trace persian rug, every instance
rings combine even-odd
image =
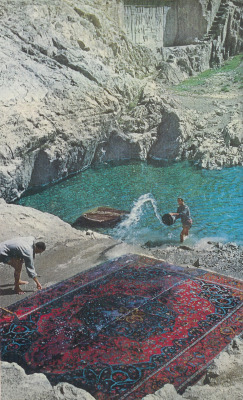
[[[98,400],[126,399],[131,400],[140,399],[149,393],[153,393],[167,383],[173,384],[180,394],[188,385],[192,385],[201,377],[212,360],[241,332],[243,325],[242,301],[243,297],[243,282],[199,269],[192,269],[171,265],[160,260],[133,254],[129,254],[94,267],[58,284],[36,293],[9,307],[14,314],[1,315],[1,347],[2,361],[16,362],[24,368],[27,373],[43,372],[54,386],[61,381],[68,382],[91,393]]]

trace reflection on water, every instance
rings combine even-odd
[[[121,225],[113,229],[101,231],[128,242],[143,244],[147,242],[155,243],[178,244],[181,225],[179,220],[173,225],[169,227],[162,224],[160,218],[164,213],[177,211],[177,197],[183,197],[190,208],[193,220],[193,224],[187,244],[191,244],[208,237],[223,241],[231,241],[242,244],[242,167],[229,168],[218,171],[211,171],[198,169],[186,163],[178,163],[167,166],[153,165],[141,162],[119,165],[108,165],[90,169],[56,185],[51,186],[40,192],[20,199],[18,203],[57,215],[66,222],[73,223],[83,212],[98,206],[108,206],[132,211],[128,220],[122,221]]]

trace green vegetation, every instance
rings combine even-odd
[[[237,71],[234,78],[234,83],[238,84],[237,83],[240,85],[239,88],[240,89],[242,89],[243,87],[243,66],[241,65],[239,69]]]
[[[101,24],[98,18],[94,14],[88,13],[87,13],[76,7],[74,9],[75,11],[80,17],[88,19],[95,27],[99,29],[101,28]]]
[[[144,87],[142,87],[138,92],[136,96],[131,101],[128,105],[128,111],[132,111],[136,106],[137,108],[137,106],[141,100],[143,95],[143,91]]]
[[[196,76],[190,78],[186,80],[175,86],[176,91],[191,91],[194,87],[198,89],[198,87],[202,87],[206,85],[208,79],[217,74],[222,73],[229,73],[235,70],[234,84],[238,82],[241,84],[240,89],[243,83],[242,61],[243,57],[242,54],[234,57],[226,61],[224,65],[219,68],[215,68],[207,70],[203,72]],[[221,91],[229,91],[228,85],[221,88]],[[241,63],[241,68],[240,66]]]
[[[241,54],[236,56],[231,59],[227,60],[224,65],[220,68],[219,67],[219,72],[226,72],[231,71],[237,68],[241,63],[243,59],[243,55]]]
[[[224,85],[221,89],[222,92],[229,92],[230,90],[229,86],[228,85]]]

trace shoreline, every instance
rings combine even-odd
[[[224,243],[216,241],[207,240],[203,241],[200,241],[193,246],[187,246],[185,243],[178,246],[172,246],[165,249],[155,248],[150,249],[151,253],[157,258],[166,257],[166,261],[182,266],[200,268],[219,274],[242,280],[243,276],[242,266],[243,264],[243,247],[231,242]]]
[[[0,198],[0,222],[5,228],[0,234],[0,241],[16,236],[34,236],[45,241],[48,249],[41,255],[36,257],[35,264],[43,288],[48,287],[96,265],[128,253],[135,253],[163,260],[169,263],[191,268],[199,268],[242,280],[242,266],[243,254],[242,247],[232,243],[206,242],[204,247],[192,247],[182,244],[178,246],[160,247],[131,246],[90,230],[80,231],[75,229],[55,216],[30,208],[6,203]],[[238,335],[232,342],[213,362],[199,382],[186,390],[182,395],[177,394],[173,385],[166,385],[155,394],[146,396],[143,400],[178,400],[184,398],[198,400],[202,399],[207,400],[228,399],[222,395],[230,396],[233,400],[239,400],[243,389],[239,371],[243,366],[243,339]],[[13,400],[17,397],[21,400],[30,400],[34,398],[41,400],[60,400],[68,398],[72,400],[94,400],[93,396],[84,391],[66,383],[52,387],[44,374],[34,374],[27,376],[21,367],[14,363],[1,362],[2,376],[2,400]],[[35,292],[35,284],[31,282],[23,287],[26,291],[26,295],[20,296],[13,293],[13,268],[0,263],[0,270],[2,275],[0,296],[1,306],[6,307],[21,300],[25,297]],[[27,396],[25,388],[27,384],[31,389]],[[18,383],[15,388],[11,383],[17,379]],[[23,278],[26,278],[26,272],[23,268]],[[29,383],[29,379],[36,384]]]
[[[43,287],[47,287],[93,266],[128,253],[136,253],[164,260],[170,263],[187,267],[201,268],[238,279],[243,279],[243,247],[231,242],[225,243],[204,239],[191,246],[189,241],[177,245],[161,246],[152,247],[148,241],[144,246],[129,244],[91,230],[79,230],[55,216],[32,208],[14,204],[9,204],[0,198],[0,223],[4,228],[0,233],[0,242],[18,236],[33,236],[37,239],[46,242],[47,250],[41,255],[36,257],[35,263],[37,272]],[[0,291],[1,306],[7,306],[19,300],[19,296],[12,293],[13,272],[12,267],[0,264],[3,276]],[[31,282],[28,289],[34,286]],[[26,274],[24,267],[22,275]]]

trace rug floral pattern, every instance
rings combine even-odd
[[[28,373],[41,372],[45,374],[53,385],[65,381],[89,391],[97,400],[125,399],[137,400],[159,389],[166,383],[173,383],[179,392],[198,380],[210,363],[241,330],[243,325],[242,306],[243,291],[242,282],[198,269],[186,269],[154,259],[137,255],[129,254],[95,267],[27,298],[9,307],[15,315],[1,315],[1,346],[2,360],[18,362]]]

